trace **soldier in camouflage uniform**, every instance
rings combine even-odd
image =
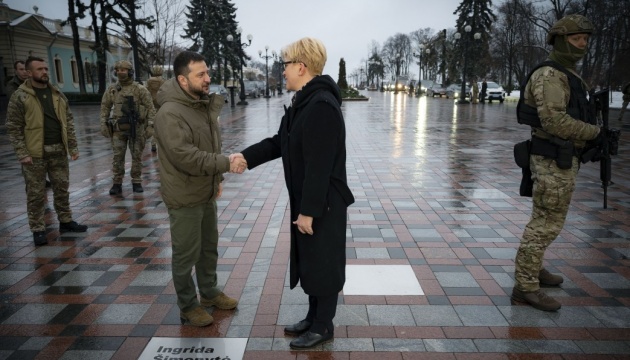
[[[151,95],[156,112],[156,114],[160,107],[157,101],[157,93],[161,86],[165,81],[163,77],[162,78],[163,71],[162,67],[155,65],[151,71],[153,76],[148,79],[147,84],[147,88]],[[156,153],[157,150],[157,141],[154,135],[151,139],[151,150]]]
[[[561,304],[540,290],[540,285],[557,286],[563,282],[563,278],[544,269],[542,264],[545,251],[559,234],[564,225],[572,195],[579,166],[578,156],[588,140],[595,142],[600,139],[600,129],[588,111],[587,86],[576,72],[576,64],[587,51],[588,39],[593,30],[591,22],[581,15],[568,15],[555,23],[549,33],[547,39],[548,44],[553,46],[549,59],[533,72],[526,84],[523,95],[524,104],[530,107],[539,119],[539,126],[532,126],[532,148],[530,158],[530,165],[533,183],[533,207],[531,217],[524,231],[515,261],[515,284],[512,294],[512,300],[526,303],[540,310],[553,311],[560,309]],[[560,138],[565,144],[573,146],[575,150],[567,154],[568,161],[560,162],[558,157],[539,155],[541,148],[545,146],[553,153],[556,149],[552,142]]]
[[[25,62],[21,60],[17,60],[14,64],[14,75],[12,79],[7,83],[5,89],[8,99],[10,99],[12,95],[17,89],[28,77],[28,73],[25,67]]]
[[[29,57],[25,64],[30,77],[15,92],[11,98],[8,105],[6,126],[10,141],[21,164],[26,185],[28,218],[35,245],[47,244],[45,219],[45,177],[47,173],[51,181],[54,198],[54,206],[60,225],[60,231],[85,232],[88,228],[73,221],[69,203],[69,167],[68,154],[74,160],[79,159],[79,154],[72,116],[67,100],[63,94],[49,82],[47,63],[42,58]]]
[[[130,61],[122,60],[115,63],[115,68],[118,79],[117,83],[110,86],[106,91],[102,98],[100,117],[101,131],[102,135],[112,139],[113,156],[113,187],[109,190],[110,195],[120,195],[122,191],[122,183],[125,171],[125,156],[128,146],[132,157],[131,175],[133,192],[143,193],[141,181],[142,155],[147,138],[153,136],[153,122],[155,115],[155,110],[151,96],[147,89],[133,80],[133,70]],[[136,115],[135,141],[132,137],[133,133],[130,123],[133,115]],[[130,107],[130,97],[133,101]]]

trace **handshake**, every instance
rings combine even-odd
[[[241,174],[247,169],[247,162],[244,157],[241,153],[235,153],[229,155],[230,165],[230,173],[234,173]]]

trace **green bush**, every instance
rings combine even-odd
[[[344,98],[365,98],[365,96],[361,95],[358,90],[351,88],[347,88],[345,89],[341,89],[341,97]]]

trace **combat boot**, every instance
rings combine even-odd
[[[136,193],[143,193],[143,188],[141,184],[139,183],[134,183],[132,184],[133,192]]]
[[[122,184],[113,184],[113,185],[109,191],[109,194],[112,195],[118,195],[122,194]]]
[[[180,318],[183,324],[186,320],[189,321],[191,325],[201,327],[209,325],[213,322],[213,317],[204,310],[201,306],[198,306],[193,309],[187,312],[180,312]]]
[[[46,233],[45,231],[35,231],[37,232],[33,232],[33,234],[34,244],[37,246],[45,245],[49,242],[47,242]]]
[[[60,232],[86,232],[88,227],[85,225],[78,224],[78,223],[74,221],[64,223],[60,223],[60,227],[59,228]]]
[[[220,309],[228,310],[236,308],[238,304],[237,300],[229,297],[222,292],[215,297],[211,299],[207,299],[202,296],[200,300],[201,305],[205,307],[209,307],[214,306]]]
[[[538,277],[540,284],[550,286],[558,286],[563,283],[563,279],[562,276],[557,275],[553,274],[546,270],[547,269],[542,268],[539,273]]]
[[[535,291],[531,292],[524,292],[517,289],[513,287],[513,290],[511,298],[516,301],[529,304],[530,305],[537,309],[545,311],[556,311],[561,308],[561,304],[551,297],[547,295],[539,289]]]

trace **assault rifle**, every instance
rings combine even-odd
[[[136,127],[139,122],[139,116],[136,110],[135,104],[133,96],[129,95],[130,96],[124,96],[126,97],[130,128],[130,138],[135,141],[136,137]]]
[[[598,123],[601,122],[601,131],[603,135],[603,139],[598,149],[598,153],[595,157],[600,159],[600,179],[602,183],[602,187],[604,192],[603,208],[607,210],[607,196],[608,186],[612,184],[611,179],[611,155],[617,155],[618,151],[618,144],[620,136],[620,129],[609,129],[609,89],[604,89],[591,94],[590,98],[594,103]]]

